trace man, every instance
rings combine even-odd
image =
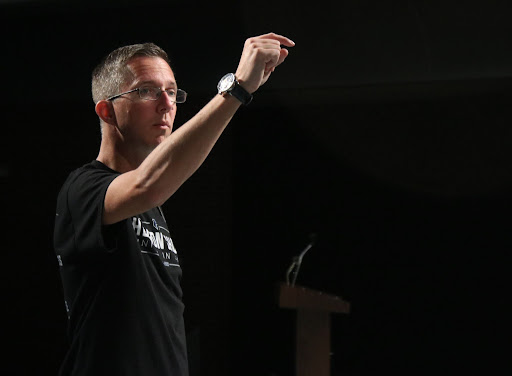
[[[253,93],[266,82],[271,74],[288,56],[287,48],[295,44],[286,37],[271,33],[246,40],[236,73],[225,76],[219,83],[219,92],[198,114],[174,132],[172,130],[178,104],[185,101],[187,94],[179,89],[165,52],[153,44],[126,46],[113,51],[93,72],[92,89],[96,112],[100,119],[102,139],[97,159],[70,174],[58,196],[54,239],[55,249],[60,267],[69,319],[70,347],[61,369],[61,375],[170,375],[182,376],[188,374],[180,281],[181,271],[177,254],[160,207],[200,166],[239,107],[250,102]]]

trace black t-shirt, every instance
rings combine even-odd
[[[96,160],[70,173],[58,196],[54,238],[54,244],[60,269],[69,321],[70,348],[61,368],[61,375],[162,376],[188,376],[182,296],[180,284],[181,274],[178,257],[160,207],[109,226],[102,226],[102,216],[104,199],[108,186],[119,174]]]

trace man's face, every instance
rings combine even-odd
[[[118,128],[125,143],[132,147],[147,148],[150,152],[167,137],[171,134],[176,112],[176,105],[164,91],[157,100],[144,100],[140,98],[138,92],[137,91],[124,95],[113,102]],[[142,87],[156,87],[164,90],[172,88],[178,89],[173,72],[165,60],[157,57],[136,57],[128,65],[134,77],[133,81],[121,88],[123,92]]]

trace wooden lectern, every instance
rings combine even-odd
[[[297,309],[296,334],[296,347],[295,358],[296,376],[330,376],[330,313],[350,313],[350,303],[345,301],[339,297],[298,286],[293,286],[282,283],[279,287],[279,307],[284,308]]]

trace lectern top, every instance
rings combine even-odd
[[[279,306],[283,308],[304,309],[331,312],[346,313],[350,313],[350,303],[337,296],[328,294],[323,292],[299,286],[293,286],[282,283],[279,288]]]

